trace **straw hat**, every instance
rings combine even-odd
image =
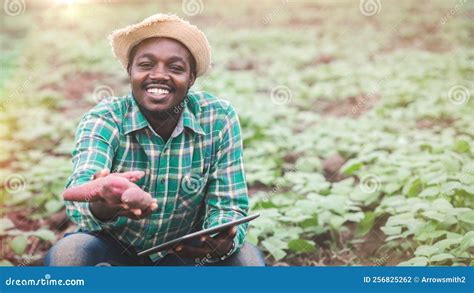
[[[109,38],[114,55],[126,70],[129,60],[129,56],[131,49],[145,39],[153,37],[165,37],[177,40],[186,46],[195,59],[196,63],[196,75],[201,76],[207,71],[210,66],[211,54],[210,46],[204,33],[195,26],[175,15],[169,14],[163,14],[159,13],[149,17],[138,23],[113,31]]]

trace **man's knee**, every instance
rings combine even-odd
[[[104,252],[105,247],[100,239],[93,235],[85,233],[74,233],[63,238],[56,243],[49,251],[45,258],[44,263],[47,266],[89,266],[94,265],[100,261],[101,256]]]

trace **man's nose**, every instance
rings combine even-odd
[[[156,65],[150,73],[150,77],[151,79],[160,80],[169,80],[170,78],[170,77],[164,66],[158,65],[157,67]]]

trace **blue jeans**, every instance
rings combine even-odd
[[[242,248],[227,259],[213,263],[208,263],[202,259],[195,259],[183,258],[173,253],[169,253],[164,257],[156,262],[152,262],[150,258],[137,256],[135,249],[133,247],[122,242],[105,232],[79,232],[67,234],[51,248],[45,258],[44,263],[47,266],[106,266],[110,265],[117,266],[265,266],[265,264],[262,252],[256,247],[246,242]]]

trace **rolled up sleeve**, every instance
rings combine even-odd
[[[206,216],[203,225],[204,229],[226,223],[247,216],[248,210],[248,193],[243,164],[243,148],[240,124],[237,115],[231,105],[229,105],[226,118],[220,136],[219,144],[217,148],[216,158],[211,167],[208,181],[206,199]],[[242,224],[237,227],[237,233],[234,239],[234,247],[229,255],[237,251],[243,246],[245,239],[248,224]]]
[[[66,189],[70,187],[81,185],[90,181],[95,173],[103,169],[111,169],[114,156],[118,147],[119,141],[119,131],[115,122],[106,116],[95,113],[87,113],[81,120],[77,129],[75,138],[76,144],[72,153],[73,157],[73,172],[66,184]],[[103,222],[94,217],[89,208],[89,202],[79,202],[65,201],[67,215],[78,227],[82,231],[97,231],[116,225],[118,220],[110,222]]]

